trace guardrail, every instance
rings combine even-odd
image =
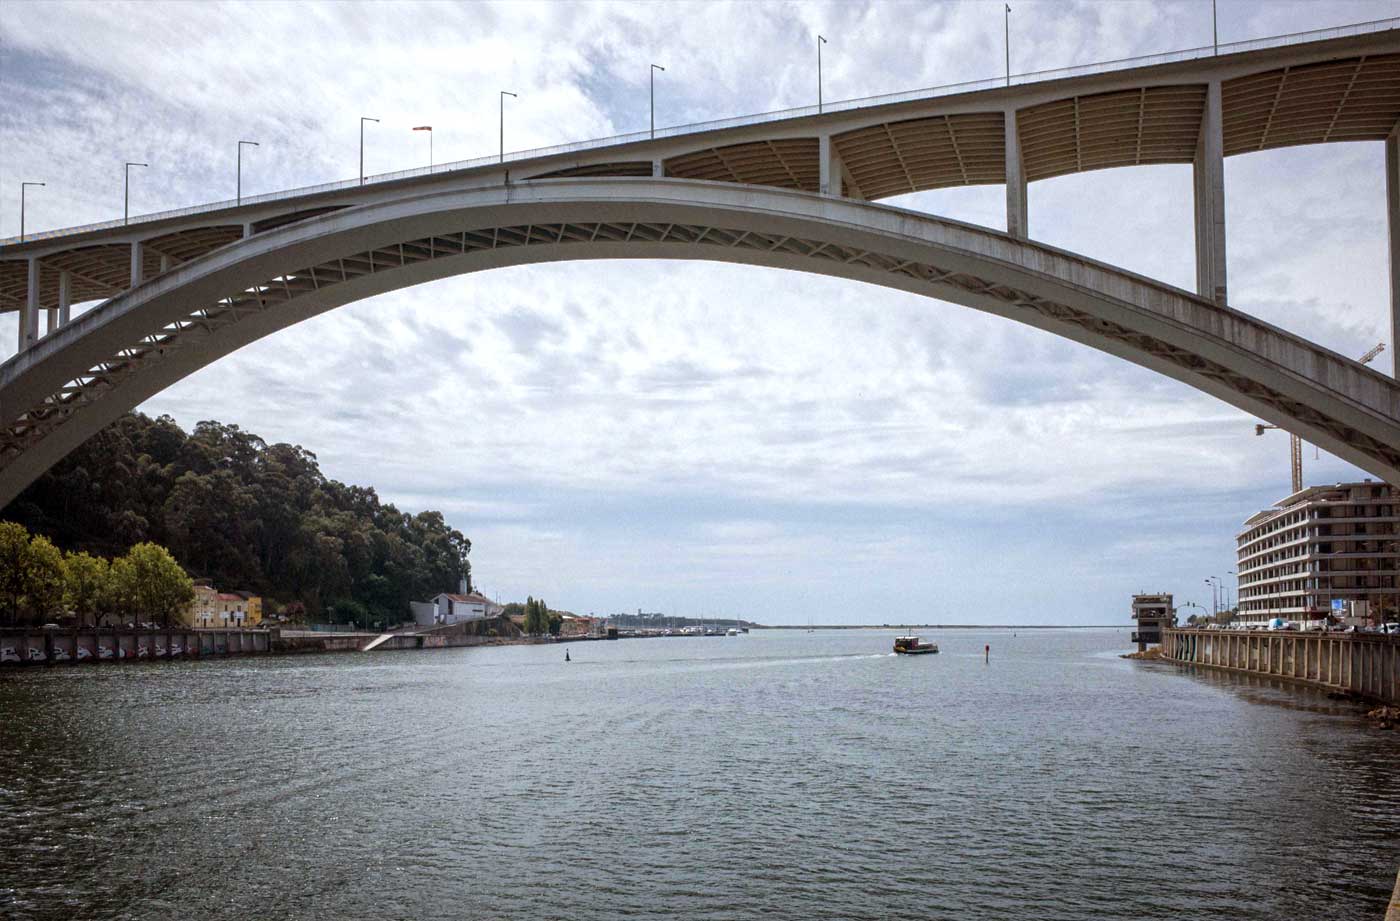
[[[902,102],[927,100],[967,92],[1113,72],[1132,68],[1208,58],[1220,55],[1281,47],[1326,39],[1376,33],[1400,28],[1400,16],[1342,26],[1067,67],[830,102],[721,119],[622,134],[601,138],[517,151],[392,172],[262,194],[134,216],[126,220],[113,220],[27,234],[22,242],[17,236],[0,239],[0,246],[128,226],[244,206],[261,204],[411,178],[449,173],[567,153],[598,149],[649,140],[681,137],[694,134]]]

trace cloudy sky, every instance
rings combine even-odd
[[[1057,337],[960,307],[850,282],[727,265],[641,262],[531,266],[447,280],[353,304],[253,345],[187,379],[142,407],[189,425],[211,417],[314,450],[329,476],[374,487],[404,509],[438,508],[472,539],[478,584],[503,600],[532,593],[573,611],[653,610],[787,622],[1124,623],[1131,592],[1161,589],[1209,605],[1206,577],[1233,569],[1233,535],[1246,517],[1288,492],[1287,437],[1254,437],[1253,418],[1173,381]],[[648,64],[658,62],[657,124],[677,124],[814,103],[816,33],[824,33],[825,97],[850,98],[995,76],[1003,56],[1001,2],[510,4],[39,3],[10,0],[0,6],[0,236],[18,233],[20,180],[47,181],[29,198],[27,228],[44,229],[120,217],[124,160],[152,164],[132,177],[133,214],[233,197],[236,140],[261,142],[244,160],[245,194],[354,177],[360,115],[380,117],[366,132],[367,172],[425,165],[426,139],[411,127],[432,124],[438,162],[487,155],[497,148],[497,90],[520,93],[508,102],[507,147],[518,150],[646,128]],[[1345,353],[1359,354],[1384,338],[1387,310],[1381,143],[1266,151],[1226,160],[1230,302]],[[1031,236],[1191,289],[1194,285],[1190,167],[1164,166],[1095,172],[1031,185]],[[1012,70],[1022,72],[1210,44],[1210,2],[1024,2],[1012,2]],[[1220,2],[1222,43],[1399,15],[1400,2]],[[1004,229],[1002,186],[909,195],[890,202]],[[1358,477],[1356,468],[1307,447],[1304,470],[1310,483]],[[16,320],[0,317],[0,359],[12,353]]]

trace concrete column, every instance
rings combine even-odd
[[[843,164],[829,134],[819,135],[819,190],[822,195],[842,196]]]
[[[170,267],[170,257],[167,255],[161,254],[159,258],[159,271],[163,274],[169,271]]]
[[[1226,253],[1221,96],[1220,81],[1213,81],[1209,84],[1194,163],[1196,262],[1197,266],[1197,294],[1222,306],[1226,305]]]
[[[652,160],[652,178],[665,178],[665,171],[664,160],[658,158]]]
[[[143,259],[144,249],[143,245],[139,242],[132,242],[131,247],[130,278],[130,283],[133,288],[139,285],[143,281],[144,275]]]
[[[1385,159],[1388,229],[1391,321],[1392,332],[1389,345],[1392,349],[1394,374],[1396,378],[1400,378],[1400,125],[1390,135],[1385,143]]]
[[[1028,239],[1028,194],[1018,130],[1016,110],[1010,109],[1005,112],[1004,125],[1006,190],[1006,214],[1008,234],[1017,239]]]
[[[242,235],[245,238],[249,237],[253,234],[252,223],[244,223],[242,226],[243,230]]]
[[[50,335],[56,331],[59,325],[59,313],[57,307],[44,309],[45,316],[44,335]]]
[[[66,270],[62,270],[59,277],[59,297],[58,320],[60,327],[68,325],[71,321],[71,273]]]
[[[40,287],[40,264],[37,258],[30,256],[27,266],[27,284],[26,299],[20,311],[18,335],[18,351],[22,352],[32,345],[38,338]]]

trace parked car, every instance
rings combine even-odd
[[[1400,622],[1392,622],[1388,623],[1382,624],[1379,632],[1390,635],[1400,635]]]

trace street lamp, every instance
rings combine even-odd
[[[1213,40],[1213,54],[1218,55],[1218,29],[1217,6],[1216,0],[1212,0],[1212,18]]]
[[[429,167],[431,172],[433,165],[433,143],[432,126],[420,126],[412,128],[413,131],[424,131],[428,132],[430,151],[430,156]]]
[[[364,164],[364,125],[366,121],[379,123],[379,118],[361,117],[360,122],[359,170],[359,183],[362,187],[365,181]]]
[[[1005,4],[1004,22],[1005,38],[1006,72],[1006,86],[1010,85],[1009,35],[1009,14],[1011,10],[1009,4]]]
[[[43,182],[21,182],[21,213],[19,241],[23,243],[25,234],[25,196],[27,187],[33,186],[42,187],[47,184]]]
[[[653,64],[650,65],[649,75],[650,91],[650,135],[654,140],[655,134],[654,75],[657,70],[665,72],[664,66]]]
[[[1219,613],[1219,576],[1213,576],[1205,579],[1204,581],[1212,586],[1213,596],[1212,618]]]
[[[260,146],[258,142],[246,140],[238,140],[237,175],[237,184],[236,203],[241,206],[241,159],[242,147],[246,145],[256,147]]]
[[[126,162],[125,165],[124,190],[124,225],[129,222],[129,171],[132,166],[142,167],[148,167],[149,165],[145,163]]]
[[[821,113],[823,108],[822,65],[822,45],[829,43],[822,35],[818,34],[817,38],[818,78],[818,112]]]
[[[518,98],[518,94],[507,91],[500,91],[500,95],[499,99],[500,103],[500,162],[504,163],[504,98],[508,95],[514,98]]]

